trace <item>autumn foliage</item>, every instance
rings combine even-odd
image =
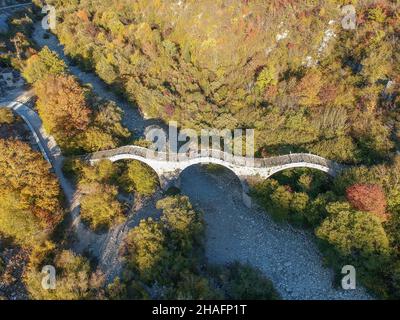
[[[71,76],[53,76],[51,75],[35,84],[35,92],[39,98],[38,103],[38,109],[46,127],[52,134],[57,133],[66,136],[71,136],[86,129],[90,121],[91,110],[86,104],[84,91],[76,80]]]
[[[369,184],[356,184],[347,188],[346,192],[346,196],[348,200],[352,205],[355,209],[374,213],[383,219],[386,219],[386,207],[387,205],[385,195],[381,187],[377,185]]]
[[[39,152],[34,151],[26,144],[17,140],[0,140],[0,233],[13,238],[18,243],[25,246],[30,246],[45,239],[54,229],[61,220],[63,215],[60,203],[60,187],[54,175],[50,173],[50,165],[44,160]]]

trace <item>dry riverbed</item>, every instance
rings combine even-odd
[[[182,172],[181,183],[182,192],[190,197],[192,203],[203,210],[206,223],[206,255],[210,263],[225,264],[236,260],[249,263],[258,268],[268,277],[272,280],[276,288],[284,299],[371,299],[362,287],[355,290],[334,289],[333,284],[333,272],[322,265],[322,258],[313,240],[312,234],[294,228],[286,224],[278,225],[262,210],[253,208],[249,209],[242,204],[240,184],[236,177],[225,172],[221,174],[209,174],[199,166],[193,166]]]

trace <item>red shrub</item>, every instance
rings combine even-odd
[[[355,209],[363,211],[371,212],[377,215],[382,219],[386,219],[386,200],[385,195],[381,187],[377,185],[367,184],[356,184],[346,189],[346,195],[347,199],[352,205]]]

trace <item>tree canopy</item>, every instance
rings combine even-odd
[[[53,230],[63,217],[63,212],[61,208],[60,201],[61,194],[59,185],[57,179],[50,171],[50,165],[45,161],[40,153],[32,150],[28,145],[17,140],[6,140],[0,139],[0,215],[0,231],[8,236],[13,237],[19,243],[26,246],[32,246],[35,242],[42,241]]]
[[[49,75],[60,75],[66,73],[67,68],[65,62],[59,58],[57,54],[51,51],[46,45],[39,53],[31,56],[26,62],[26,66],[23,71],[23,75],[29,83],[33,83],[37,81],[45,78]]]
[[[117,1],[69,2],[60,12],[61,18],[56,31],[68,54],[75,58],[83,67],[94,71],[107,83],[133,101],[147,117],[178,121],[180,126],[198,129],[209,127],[221,129],[256,128],[256,150],[268,150],[269,155],[300,151],[309,151],[341,162],[374,164],[390,158],[394,143],[387,121],[399,123],[393,111],[399,109],[398,90],[399,43],[398,38],[398,3],[387,1],[373,3],[357,2],[357,32],[344,30],[340,22],[343,17],[340,6],[343,1],[327,0],[311,3],[307,1],[261,1],[238,1],[219,2],[211,0],[189,1],[182,5],[173,5],[167,0],[138,0],[133,4],[128,0]],[[388,81],[394,81],[390,93],[386,93]]]

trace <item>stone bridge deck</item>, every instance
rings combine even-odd
[[[257,158],[235,157],[231,154],[218,150],[203,150],[199,152],[194,151],[186,153],[170,153],[160,152],[137,146],[126,146],[115,149],[93,153],[85,156],[84,159],[92,164],[102,160],[109,160],[113,162],[130,159],[140,161],[148,165],[158,174],[161,187],[165,189],[172,185],[179,186],[179,176],[182,171],[191,165],[202,164],[217,164],[225,167],[232,171],[239,179],[242,185],[243,193],[243,198],[246,205],[251,206],[251,200],[248,194],[249,188],[247,182],[247,178],[251,176],[257,176],[261,178],[267,178],[280,171],[292,168],[313,168],[327,173],[332,176],[337,175],[343,168],[343,166],[335,162],[313,154],[299,153],[285,155],[266,158]]]
[[[265,158],[257,158],[235,157],[231,154],[220,150],[215,150],[211,149],[199,152],[192,151],[188,153],[180,153],[176,154],[164,152],[157,152],[143,147],[130,145],[110,150],[96,152],[88,155],[86,159],[92,162],[98,161],[104,159],[108,159],[112,161],[117,161],[125,158],[128,159],[132,156],[155,161],[165,162],[169,161],[176,162],[183,162],[196,159],[209,158],[220,160],[233,165],[257,168],[262,168],[278,166],[294,163],[306,163],[318,165],[333,169],[334,170],[340,169],[342,166],[335,162],[313,154],[307,153],[296,153]]]
[[[212,163],[221,165],[233,171],[239,178],[258,175],[263,178],[267,178],[277,172],[289,168],[305,167],[312,168],[323,171],[333,176],[342,170],[342,165],[313,154],[299,153],[285,155],[266,158],[257,158],[235,157],[231,154],[218,150],[203,150],[199,152],[192,151],[187,153],[172,153],[158,152],[145,148],[137,146],[125,146],[119,148],[106,151],[101,151],[85,156],[85,160],[94,163],[98,161],[107,159],[113,162],[126,159],[132,159],[144,162],[151,167],[158,173],[160,177],[168,173],[176,172],[180,172],[191,165],[203,163]]]

